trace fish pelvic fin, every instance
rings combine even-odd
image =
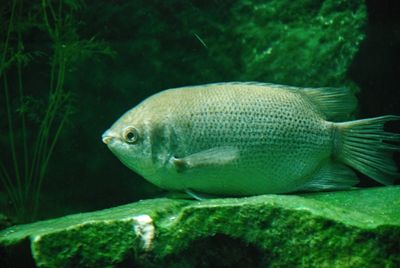
[[[176,168],[177,172],[183,172],[191,169],[196,168],[225,165],[239,158],[239,151],[236,147],[226,146],[221,147],[217,147],[198,152],[188,156],[181,158],[177,158],[173,157],[171,161],[174,167]]]
[[[334,123],[336,133],[334,136],[334,153],[339,160],[375,180],[385,185],[393,184],[394,180],[400,178],[400,174],[393,158],[393,153],[400,150],[400,134],[384,131],[384,124],[391,121],[400,121],[400,116],[388,115],[379,117],[351,121],[340,123]]]
[[[205,200],[211,199],[218,198],[218,196],[207,194],[202,193],[195,191],[191,189],[186,189],[185,192],[187,195],[193,199],[200,201]]]
[[[350,89],[344,88],[320,87],[322,88],[299,88],[299,92],[305,96],[310,99],[310,100],[325,117],[326,120],[333,121],[341,121],[348,120],[354,112],[357,106],[357,100],[354,94]]]

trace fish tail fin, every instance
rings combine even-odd
[[[384,131],[384,124],[391,121],[400,121],[400,116],[389,115],[378,117],[339,123],[334,123],[336,127],[336,134],[334,138],[334,147],[335,155],[339,160],[364,174],[381,183],[387,185],[393,184],[394,180],[400,178],[400,174],[393,158],[393,153],[400,150],[400,134]]]

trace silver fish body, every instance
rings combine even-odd
[[[391,152],[399,149],[398,145],[386,145],[383,140],[398,142],[399,138],[398,134],[384,132],[383,127],[384,122],[400,119],[395,116],[378,117],[374,121],[362,122],[362,120],[339,123],[331,122],[349,118],[356,105],[355,97],[347,89],[329,88],[301,88],[270,84],[233,82],[180,88],[163,91],[150,97],[126,113],[107,131],[103,135],[103,140],[117,157],[126,165],[157,186],[168,190],[189,191],[217,195],[239,196],[272,193],[283,193],[306,190],[341,189],[349,188],[359,181],[348,165],[385,184],[390,184],[398,175],[396,168],[390,157]],[[382,147],[367,157],[360,156],[363,150],[378,148],[377,143]],[[358,135],[371,128],[376,128],[375,133],[367,133],[365,137]],[[376,174],[377,167],[382,174]]]

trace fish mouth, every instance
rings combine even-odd
[[[103,143],[107,145],[112,141],[113,137],[107,136],[102,136],[102,139]]]
[[[112,142],[116,137],[114,133],[109,130],[108,130],[103,133],[101,139],[102,137],[102,142],[107,145],[111,144]]]

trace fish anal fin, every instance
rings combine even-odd
[[[352,169],[340,163],[336,163],[331,161],[327,161],[317,170],[309,181],[296,190],[299,191],[306,191],[341,190],[350,189],[360,181],[355,174]]]
[[[198,152],[188,156],[182,158],[178,158],[172,157],[172,163],[178,172],[182,172],[189,169],[205,167],[216,166],[220,166],[225,165],[234,161],[234,160],[238,159],[239,155],[239,151],[237,148],[229,146],[222,147],[217,147]]]

